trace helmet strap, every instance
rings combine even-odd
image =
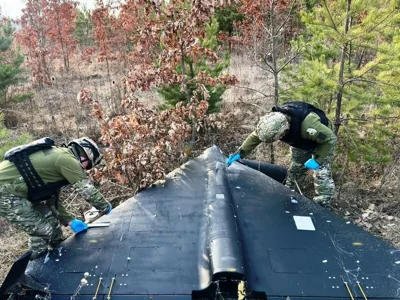
[[[74,155],[76,159],[80,161],[80,156],[79,151],[76,146],[77,145],[73,144],[68,147],[71,150]]]

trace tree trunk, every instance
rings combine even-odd
[[[276,1],[272,0],[270,2],[270,27],[272,47],[272,52],[271,50],[272,57],[274,84],[274,105],[277,105],[279,101],[279,79],[278,75],[277,58],[277,49],[276,44],[277,44],[275,31],[274,16],[274,12],[275,2]],[[272,164],[276,161],[275,160],[274,146],[272,142],[270,145],[270,161]]]
[[[66,49],[64,41],[62,37],[61,30],[62,30],[61,27],[59,14],[57,14],[57,30],[60,46],[61,44],[61,49],[63,57],[64,65],[64,67],[67,73],[69,70],[69,60],[68,53]]]
[[[277,57],[278,57],[277,50],[277,40],[275,30],[274,17],[274,13],[275,1],[271,0],[270,5],[270,30],[271,34],[272,50],[271,52],[272,58],[274,83],[274,105],[277,105],[279,100],[279,80],[278,76]]]
[[[181,58],[182,78],[182,84],[184,89],[187,102],[190,102],[190,92],[187,85],[186,74],[186,69],[184,55],[183,43],[181,43],[181,48],[180,46],[181,54]],[[188,151],[187,149],[186,151],[186,155],[187,155],[186,159],[189,160],[193,151],[196,138],[196,125],[197,121],[195,117],[192,121],[191,128],[192,126],[191,138]]]
[[[195,76],[193,65],[193,61],[190,61],[189,64],[190,70],[190,74],[192,80]]]
[[[7,103],[8,105],[7,100],[7,92],[8,88],[6,88],[5,90],[4,88],[3,102],[1,103],[1,107],[6,111],[8,110],[6,110],[7,108]]]
[[[342,52],[341,54],[338,84],[337,101],[335,121],[335,126],[334,131],[337,136],[338,132],[341,124],[341,113],[342,101],[344,85],[343,86],[344,80],[344,68],[346,57],[347,50],[349,46],[349,42],[346,42],[343,46]],[[347,0],[346,24],[345,25],[344,36],[346,36],[349,30],[351,17],[350,16],[351,4],[351,0]]]
[[[186,73],[185,67],[184,54],[183,43],[181,43],[181,59],[182,77],[182,84],[184,88],[186,97],[186,99],[189,103],[190,99],[190,93],[188,87],[187,88]]]

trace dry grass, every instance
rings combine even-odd
[[[27,251],[28,235],[24,233],[19,231],[15,228],[7,223],[6,220],[0,217],[0,226],[1,230],[0,235],[0,241],[1,245],[0,254],[0,283],[2,282],[7,274],[12,263],[22,254]]]
[[[362,174],[354,175],[355,171],[348,175],[349,179],[344,182],[339,188],[341,189],[340,198],[338,193],[335,200],[335,212],[338,214],[360,226],[366,230],[376,235],[381,237],[391,243],[396,247],[400,247],[400,187],[398,183],[400,179],[400,166],[397,164],[387,165],[384,171],[384,175],[375,180],[371,180]]]
[[[123,69],[119,64],[115,63],[111,65],[111,75],[107,74],[105,63],[88,64],[82,63],[77,65],[68,73],[60,73],[52,77],[52,85],[35,89],[35,95],[32,101],[18,104],[7,117],[14,120],[9,121],[19,130],[23,132],[27,131],[36,137],[51,136],[59,142],[66,142],[72,138],[84,136],[89,136],[95,139],[100,136],[100,130],[98,122],[90,115],[92,109],[78,105],[77,96],[80,90],[86,89],[91,91],[94,95],[94,99],[99,101],[103,106],[106,116],[111,118],[117,115],[124,114],[124,110],[120,105],[122,100],[129,91],[125,90],[122,83],[119,79],[124,75],[119,70]],[[144,102],[149,106],[156,107],[160,102],[160,98],[155,93],[138,91],[134,93]]]
[[[257,116],[260,116],[270,110],[273,104],[273,98],[263,96],[272,94],[272,77],[264,72],[258,67],[253,65],[252,61],[246,55],[232,55],[229,73],[236,76],[241,81],[238,85],[227,90],[223,96],[223,101],[222,105],[223,111],[229,112],[233,112],[242,122],[241,126],[255,125],[258,119]]]

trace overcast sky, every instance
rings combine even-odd
[[[14,19],[20,17],[22,13],[21,11],[24,7],[24,0],[0,0],[0,4],[2,15],[10,17]],[[82,4],[86,5],[87,8],[92,9],[94,6],[95,0],[79,0],[79,2],[82,6]]]

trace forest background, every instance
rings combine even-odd
[[[92,11],[71,0],[26,0],[22,16],[17,21],[0,16],[0,156],[10,148],[47,135],[62,143],[78,137],[89,136],[100,144],[105,155],[104,164],[90,175],[104,195],[115,206],[194,157],[213,144],[219,146],[226,155],[235,151],[245,138],[255,127],[260,116],[269,111],[273,105],[293,99],[308,102],[324,110],[333,122],[339,142],[334,161],[334,178],[338,189],[332,206],[335,213],[400,247],[400,188],[398,183],[400,174],[400,103],[398,96],[400,85],[400,2],[392,0],[240,0],[108,1],[98,0]],[[27,249],[27,237],[0,217],[0,283],[4,278],[12,262]],[[260,145],[249,158],[290,166],[289,147],[279,142],[272,145]],[[79,217],[90,207],[76,194],[65,188],[62,192],[62,199],[74,216]],[[311,175],[303,192],[310,198],[313,194]]]

